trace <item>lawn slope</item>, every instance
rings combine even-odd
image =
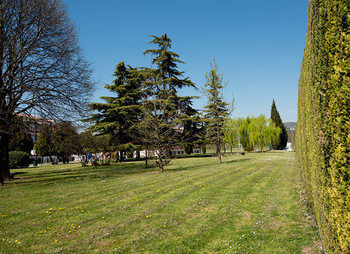
[[[193,158],[173,160],[164,173],[159,173],[156,168],[149,168],[145,171],[143,162],[130,162],[95,168],[82,168],[76,164],[41,167],[34,169],[21,169],[17,179],[0,189],[0,253],[56,253],[61,252],[68,253],[141,253],[318,253],[318,240],[316,231],[306,213],[306,208],[302,201],[300,178],[300,170],[296,164],[294,153],[253,153],[243,156],[225,157],[222,165],[218,167],[217,158]]]

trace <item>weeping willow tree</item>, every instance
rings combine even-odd
[[[270,119],[266,119],[264,115],[262,115],[258,117],[257,118],[253,117],[248,128],[250,144],[254,147],[260,147],[260,151],[263,152],[263,148],[270,145],[278,139],[280,134],[282,130],[273,123]]]
[[[281,129],[274,124],[270,119],[266,119],[264,115],[257,117],[238,118],[232,119],[228,119],[226,123],[225,128],[224,143],[229,146],[232,147],[240,143],[244,148],[246,150],[253,150],[254,147],[259,147],[262,153],[264,147],[271,145],[276,139],[278,139],[281,132]]]
[[[227,119],[226,123],[225,121],[224,131],[224,135],[223,142],[226,147],[230,148],[231,154],[233,150],[233,147],[237,146],[239,143],[239,132],[238,127],[239,129],[239,121],[238,123],[237,119]]]

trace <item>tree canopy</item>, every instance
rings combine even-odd
[[[0,4],[0,123],[0,182],[9,178],[8,160],[9,128],[15,115],[21,113],[29,115],[34,114],[52,119],[69,119],[85,114],[87,102],[90,98],[92,90],[91,71],[88,63],[84,60],[77,42],[77,37],[73,26],[69,19],[62,1],[58,0],[3,0]]]
[[[101,135],[110,134],[116,145],[124,145],[134,141],[133,137],[136,131],[135,126],[141,117],[140,105],[139,105],[141,98],[141,77],[137,69],[130,66],[126,66],[124,62],[119,62],[114,73],[115,79],[111,85],[106,85],[105,88],[109,90],[117,96],[111,97],[105,96],[101,97],[106,103],[94,103],[90,104],[90,108],[99,112],[92,114],[88,121],[92,122],[91,131]]]

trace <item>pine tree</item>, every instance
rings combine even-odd
[[[140,89],[141,90],[140,76],[137,69],[130,66],[125,66],[125,62],[120,62],[116,67],[114,74],[115,78],[112,85],[107,85],[104,87],[117,95],[114,97],[109,97],[105,96],[101,97],[106,103],[94,103],[90,104],[90,109],[98,111],[98,113],[92,115],[87,121],[93,122],[93,126],[89,129],[99,135],[110,134],[113,138],[116,145],[122,146],[131,142],[134,140],[131,134],[135,134],[135,130],[134,125],[137,121],[140,114],[139,104],[141,97]]]
[[[224,132],[225,122],[229,114],[228,103],[223,101],[223,90],[225,86],[223,82],[223,75],[218,73],[218,67],[214,61],[211,65],[211,69],[207,73],[205,77],[206,81],[204,91],[207,97],[208,101],[204,111],[207,124],[207,133],[209,141],[215,144],[217,156],[221,165],[221,147],[223,143]]]
[[[188,101],[184,107],[183,113],[184,111],[183,124],[183,134],[181,138],[181,143],[184,148],[185,153],[187,154],[191,154],[193,153],[193,149],[196,144],[200,144],[201,134],[201,125],[200,127],[201,122],[201,118],[198,111],[192,107],[192,99],[188,99]]]
[[[288,139],[288,135],[285,127],[277,110],[274,99],[271,108],[271,117],[270,117],[275,126],[280,128],[281,130],[281,132],[278,139],[275,140],[272,144],[272,148],[275,150],[282,150],[286,147]]]
[[[182,97],[177,94],[178,90],[184,87],[196,87],[188,78],[183,78],[184,72],[178,70],[177,63],[183,63],[179,58],[178,54],[170,51],[171,47],[171,39],[165,34],[159,37],[153,35],[150,44],[155,45],[155,49],[146,50],[143,54],[149,54],[153,56],[152,63],[156,68],[143,68],[143,93],[144,97],[141,105],[141,109],[143,118],[138,126],[143,135],[140,135],[145,145],[155,150],[157,157],[157,164],[162,172],[165,166],[169,163],[171,155],[171,148],[180,143],[184,136],[183,127],[184,121],[188,121],[194,111],[191,107],[193,97],[188,96]]]

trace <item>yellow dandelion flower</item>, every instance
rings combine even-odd
[[[163,225],[163,228],[167,227],[165,226],[167,225]]]
[[[137,213],[137,216],[139,216],[141,215]]]
[[[31,223],[34,225],[35,225],[35,222]]]
[[[13,241],[16,243],[18,243],[18,240]]]
[[[82,226],[78,225],[78,229],[79,228]]]
[[[53,208],[49,208],[49,210],[53,210]]]
[[[71,232],[72,231],[68,231],[69,235]]]
[[[59,240],[55,240],[55,243],[59,242],[57,241]]]
[[[57,233],[57,237],[58,236],[61,234]]]
[[[100,217],[103,219],[105,219],[105,217]]]

